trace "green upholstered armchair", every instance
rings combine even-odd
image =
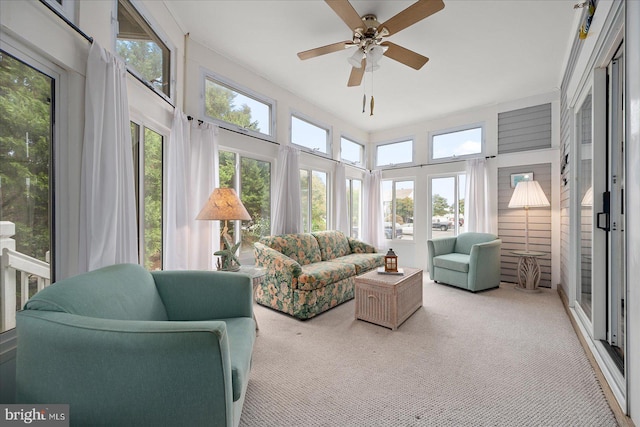
[[[123,264],[108,267],[60,281],[34,295],[17,315],[18,346],[17,350],[16,395],[18,403],[69,403],[71,425],[154,426],[162,425],[233,426],[238,425],[247,387],[255,335],[255,323],[252,317],[252,286],[250,277],[239,273],[195,271],[166,271],[149,273],[139,265]]]
[[[445,237],[428,240],[428,266],[431,279],[435,281],[463,288],[473,292],[498,287],[500,283],[500,251],[501,241],[495,235],[488,233],[481,233],[470,232],[462,233],[456,237]]]

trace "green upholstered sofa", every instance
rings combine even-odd
[[[237,273],[194,271],[162,271],[150,273],[138,265],[122,264],[108,267],[60,281],[34,295],[17,315],[17,333],[18,337],[16,385],[18,403],[69,403],[71,425],[150,426],[166,425],[213,426],[238,426],[249,377],[256,325],[252,316],[252,284],[249,276]]]
[[[266,277],[256,289],[255,298],[258,303],[291,315],[300,319],[308,319],[353,298],[356,276],[383,265],[384,261],[384,254],[377,253],[374,247],[363,242],[352,238],[339,231],[323,231],[311,233],[288,234],[264,237],[254,244],[256,265],[266,268]]]
[[[488,233],[467,232],[453,237],[445,237],[428,240],[428,265],[430,276],[432,280],[466,289],[474,292],[487,289],[499,287],[500,281],[500,253],[501,241],[495,235]]]

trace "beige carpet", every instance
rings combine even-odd
[[[556,292],[548,289],[536,294],[519,292],[512,284],[504,284],[498,289],[475,294],[431,282],[424,276],[424,306],[395,331],[354,319],[354,300],[307,321],[301,321],[261,306],[256,306],[255,312],[260,328],[254,352],[252,370],[240,425],[247,426],[611,426],[617,424]]]

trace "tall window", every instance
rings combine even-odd
[[[116,42],[116,49],[118,54],[125,62],[138,76],[150,83],[153,88],[170,97],[170,73],[171,53],[169,48],[128,0],[118,0],[117,12],[118,16],[118,32]]]
[[[361,166],[364,165],[364,145],[358,143],[344,137],[341,137],[341,160],[349,162],[355,165]]]
[[[329,127],[323,127],[313,123],[308,119],[304,118],[299,115],[291,115],[291,142],[313,152],[317,152],[328,156],[330,152],[330,145],[331,133]]]
[[[457,174],[451,176],[431,178],[431,233],[432,237],[436,237],[455,236],[465,230],[464,218],[466,179],[466,174]]]
[[[270,234],[271,172],[271,162],[259,160],[226,151],[219,151],[219,159],[220,187],[233,188],[237,191],[243,204],[251,217],[251,221],[237,221],[229,226],[229,233],[236,242],[238,233],[242,242],[239,255],[241,263],[253,263],[253,245],[259,238]],[[236,171],[240,171],[239,175]]]
[[[483,152],[483,127],[479,125],[469,127],[461,128],[433,133],[430,138],[430,160],[435,162],[442,161],[446,161],[463,158],[473,157]]]
[[[54,82],[53,78],[0,50],[0,221],[12,222],[15,227],[15,235],[10,237],[15,240],[15,250],[39,261],[49,263],[49,256],[52,245],[52,196],[51,167],[53,140],[53,119]],[[29,277],[26,289],[27,295],[23,295],[25,290],[18,278],[16,288],[7,292],[11,297],[6,300],[12,302],[14,293],[16,297],[16,310],[20,309],[23,301],[37,292],[37,283],[34,277]],[[4,330],[11,328],[15,321],[12,310],[5,311],[5,300],[0,305],[0,320]],[[34,264],[29,260],[24,260],[23,265]]]
[[[311,232],[327,230],[328,219],[327,214],[328,210],[327,173],[319,171],[302,169],[300,171],[301,198],[302,228],[303,232]]]
[[[414,180],[386,180],[382,181],[383,203],[384,233],[386,239],[404,239],[413,240],[414,203]]]
[[[592,102],[592,94],[589,93],[580,107],[576,117],[578,144],[577,156],[578,184],[577,188],[580,202],[579,211],[580,230],[578,243],[580,262],[580,269],[577,298],[580,306],[589,320],[592,320],[592,297],[593,285],[592,281],[593,215],[593,165]]]
[[[413,140],[408,140],[404,141],[378,145],[376,148],[376,167],[395,166],[405,164],[409,164],[413,162]]]
[[[358,239],[361,233],[362,221],[362,180],[356,179],[346,179],[346,190],[348,205],[349,228],[351,237]]]
[[[142,265],[149,270],[162,270],[162,256],[163,202],[162,198],[163,192],[163,136],[157,132],[131,121],[131,128],[134,163],[134,175],[136,179],[136,195],[138,211],[139,246],[139,258]]]
[[[204,106],[204,114],[224,127],[229,127],[233,130],[238,130],[255,136],[264,137],[271,140],[275,135],[274,128],[275,102],[247,89],[240,89],[237,85],[218,76],[207,74],[204,78],[205,93]]]

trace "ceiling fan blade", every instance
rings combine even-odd
[[[379,28],[386,28],[390,35],[394,34],[443,9],[445,5],[442,0],[418,0],[417,2],[397,14],[382,24],[381,24]]]
[[[359,14],[355,10],[348,0],[325,0],[326,2],[334,11],[345,23],[349,28],[355,31],[355,29],[363,27],[363,22]]]
[[[353,45],[353,41],[344,41],[316,48],[301,52],[297,54],[300,59],[304,60],[327,54],[343,50]]]
[[[366,63],[366,59],[363,59],[361,63],[361,67],[359,68],[352,67],[348,82],[348,87],[359,86],[361,83],[364,75]]]
[[[430,59],[410,50],[403,47],[387,41],[380,44],[388,48],[384,53],[384,55],[401,63],[417,70],[418,70]]]

